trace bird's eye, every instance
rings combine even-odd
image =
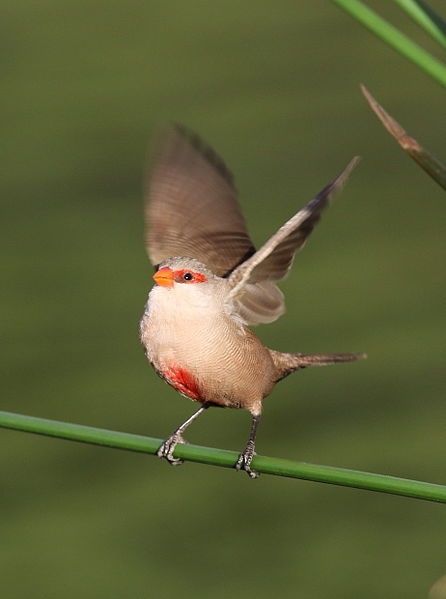
[[[187,284],[187,283],[191,284],[203,282],[207,280],[205,276],[200,273],[184,269],[174,270],[174,279],[176,283],[183,283]]]

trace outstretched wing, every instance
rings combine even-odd
[[[224,276],[256,251],[247,233],[245,221],[241,212],[231,174],[217,154],[196,136],[181,126],[170,126],[161,137],[147,176],[145,198],[145,239],[147,252],[153,264],[157,265],[167,258],[178,256],[194,258],[204,263],[217,275]]]
[[[343,186],[359,159],[355,157],[339,175],[311,200],[295,215],[290,219],[255,253],[233,271],[229,277],[229,283],[232,288],[228,298],[235,310],[243,316],[244,311],[243,298],[247,290],[254,284],[277,281],[285,277],[292,264],[294,255],[304,244],[307,238],[320,218],[321,213],[335,193]]]

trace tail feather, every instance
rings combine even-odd
[[[363,353],[349,353],[327,354],[315,354],[287,353],[279,352],[269,349],[270,353],[278,372],[277,382],[297,370],[312,366],[321,366],[355,361],[361,359],[368,357]]]

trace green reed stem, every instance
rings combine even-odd
[[[446,23],[444,19],[434,12],[434,11],[427,3],[422,0],[394,0],[394,2],[400,6],[417,24],[423,28],[439,43],[446,49]]]
[[[423,49],[400,31],[358,0],[331,0],[342,8],[357,20],[396,50],[400,54],[406,57],[444,86],[446,86],[446,66],[440,61]]]
[[[427,500],[446,503],[446,486],[430,483],[340,468],[297,462],[269,457],[256,456],[252,464],[258,472],[268,474],[291,477],[313,481],[333,484]],[[7,412],[0,410],[0,427],[18,430],[87,443],[152,454],[156,454],[161,443],[161,439],[67,423]],[[237,452],[191,445],[180,444],[177,448],[174,455],[185,460],[230,468],[234,467],[238,456]]]

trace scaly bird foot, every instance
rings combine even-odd
[[[185,461],[181,459],[173,457],[173,453],[178,443],[186,444],[187,443],[184,439],[180,433],[174,433],[167,439],[163,443],[160,447],[157,452],[158,457],[166,459],[172,466],[180,465]]]
[[[238,471],[243,470],[247,473],[250,478],[257,478],[261,474],[251,468],[251,463],[255,454],[255,446],[253,442],[248,442],[248,443],[244,451],[240,455],[235,466]]]

